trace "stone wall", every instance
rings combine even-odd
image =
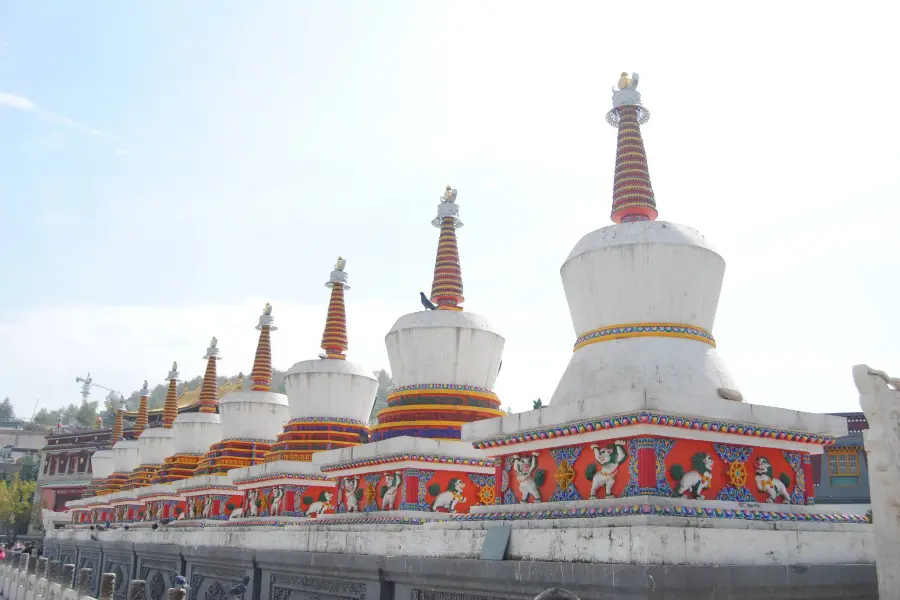
[[[176,570],[185,574],[192,587],[188,600],[213,600],[227,597],[225,592],[247,575],[252,579],[242,600],[528,600],[547,587],[562,587],[576,592],[583,600],[666,599],[676,600],[719,599],[810,599],[877,599],[875,567],[868,564],[716,566],[599,564],[594,563],[399,557],[287,551],[111,543],[76,543],[77,564],[93,560],[112,567],[117,574],[117,592],[128,587],[118,580],[119,573],[146,580],[147,600],[162,600]],[[49,540],[44,552],[53,560],[66,550]]]

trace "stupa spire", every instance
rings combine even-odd
[[[273,370],[272,368],[270,332],[277,329],[274,325],[274,318],[271,313],[273,307],[267,302],[256,328],[260,333],[252,370],[250,375],[251,385],[251,391],[259,391],[266,392],[270,391]]]
[[[456,229],[464,226],[458,217],[459,208],[456,204],[457,190],[448,185],[438,207],[438,215],[432,221],[432,225],[440,228],[440,233],[434,271],[434,275],[431,293],[431,300],[436,306],[438,310],[462,310],[460,304],[464,301],[461,271],[456,233]]]
[[[351,288],[347,283],[348,275],[344,270],[346,265],[346,260],[339,256],[328,282],[324,284],[331,289],[331,293],[321,347],[326,352],[325,357],[331,359],[346,360],[344,353],[348,350],[348,340],[346,320],[346,312],[344,300],[344,291]]]
[[[201,387],[199,403],[199,413],[216,413],[218,404],[217,385],[217,373],[216,362],[219,358],[218,354],[219,350],[217,346],[217,338],[213,336],[210,345],[204,358],[208,361]]]
[[[163,412],[162,422],[163,428],[171,429],[177,416],[177,382],[179,375],[177,368],[177,362],[173,362],[172,368],[166,377],[169,381]]]
[[[618,134],[611,220],[616,223],[651,220],[655,220],[658,214],[654,194],[650,180],[646,153],[639,127],[649,120],[651,112],[642,106],[640,93],[636,90],[640,76],[636,72],[630,76],[622,72],[617,88],[613,88],[613,109],[606,114],[607,122],[618,129]]]
[[[124,426],[123,422],[124,420],[124,410],[120,402],[115,414],[111,443],[114,444],[123,438]]]
[[[140,393],[140,398],[138,412],[133,431],[134,437],[137,438],[142,434],[148,423],[149,407],[149,401],[150,393],[147,380],[145,380]]]

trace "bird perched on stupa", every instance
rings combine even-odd
[[[437,309],[436,305],[432,303],[424,293],[425,292],[420,292],[420,299],[422,304],[426,310],[435,310]]]

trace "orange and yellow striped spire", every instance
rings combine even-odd
[[[217,338],[213,337],[210,345],[204,358],[208,360],[207,366],[201,386],[199,405],[199,413],[216,413],[218,405],[217,386],[217,375],[216,362],[219,358],[217,344]]]
[[[326,352],[326,358],[343,360],[347,359],[344,353],[348,350],[348,341],[345,304],[344,299],[344,290],[351,288],[347,283],[347,274],[344,270],[347,261],[339,256],[328,282],[324,284],[331,289],[331,293],[321,347]]]
[[[618,88],[613,89],[613,109],[607,113],[607,122],[618,129],[618,134],[611,219],[614,223],[654,220],[658,217],[655,199],[650,179],[646,153],[639,127],[649,120],[650,112],[642,106],[640,94],[637,90],[639,76],[635,72],[630,76],[623,72],[618,83]]]
[[[140,393],[140,398],[138,412],[133,430],[134,439],[139,438],[148,424],[149,406],[149,399],[150,393],[147,380],[145,380]]]
[[[462,311],[460,304],[464,301],[462,278],[456,232],[463,224],[458,217],[459,208],[456,204],[457,190],[448,185],[438,207],[438,216],[432,220],[432,225],[440,228],[439,242],[437,251],[431,295],[431,300],[438,310],[449,310]]]
[[[114,444],[123,438],[124,427],[123,423],[124,419],[124,409],[120,403],[116,410],[114,423],[113,427],[111,443]]]
[[[166,376],[169,381],[162,417],[162,426],[167,429],[171,429],[176,418],[178,410],[177,401],[177,382],[179,375],[177,368],[177,362],[173,362],[172,368]]]
[[[273,307],[267,302],[256,328],[260,333],[252,370],[250,375],[251,385],[251,391],[259,391],[266,392],[270,391],[273,370],[271,353],[270,332],[278,329],[274,325],[274,318],[271,313]]]

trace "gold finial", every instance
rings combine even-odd
[[[334,269],[336,271],[344,271],[344,269],[346,265],[346,260],[341,256],[339,256],[335,264]]]
[[[618,89],[623,90],[631,83],[631,79],[627,72],[622,72],[620,78],[618,82]]]
[[[266,303],[263,313],[266,317],[267,316],[271,315],[272,309],[272,307],[270,303]]]
[[[441,203],[454,203],[457,195],[457,191],[453,189],[449,184],[447,186],[444,193],[441,198]]]

